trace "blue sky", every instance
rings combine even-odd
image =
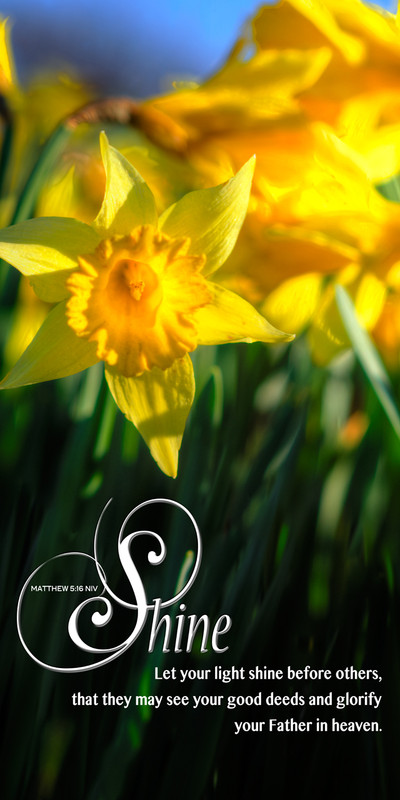
[[[219,65],[234,42],[240,27],[260,4],[257,0],[190,0],[86,0],[34,0],[3,0],[2,15],[9,15],[13,22],[13,42],[20,69],[23,73],[31,69],[31,65],[43,59],[51,66],[61,61],[79,64],[87,77],[97,77],[121,91],[140,92],[146,75],[146,90],[153,92],[162,88],[161,75],[202,77]]]
[[[257,0],[63,0],[3,0],[1,9],[2,15],[9,15],[13,21],[13,42],[21,78],[25,78],[39,62],[51,67],[70,63],[78,66],[88,80],[98,79],[106,90],[116,93],[127,92],[138,95],[160,91],[174,78],[202,78],[214,70],[223,60],[236,38],[240,28],[260,4]],[[382,0],[381,5],[394,12],[396,3],[391,0]]]

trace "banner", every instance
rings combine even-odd
[[[84,79],[54,73],[23,82],[16,73],[9,20],[1,22],[0,73],[1,106],[0,213],[2,372],[0,407],[2,657],[3,795],[9,800],[76,798],[80,800],[255,798],[393,798],[398,795],[397,732],[400,711],[399,544],[399,282],[400,244],[398,115],[400,40],[397,14],[351,0],[284,0],[254,13],[222,66],[201,83],[183,81],[143,101],[87,85]]]

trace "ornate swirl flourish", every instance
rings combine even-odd
[[[108,585],[105,573],[97,557],[97,547],[101,521],[112,499],[108,501],[99,518],[94,534],[94,556],[78,551],[67,552],[55,556],[43,563],[32,572],[25,582],[20,593],[17,606],[17,629],[22,645],[29,656],[40,666],[51,671],[61,673],[74,673],[85,672],[102,666],[118,658],[136,641],[146,622],[148,611],[154,609],[155,603],[148,603],[144,587],[137,569],[130,555],[130,546],[133,539],[142,535],[152,536],[156,541],[159,551],[151,550],[147,556],[150,564],[159,565],[164,561],[167,550],[163,538],[157,533],[150,530],[138,530],[125,535],[127,525],[136,512],[147,506],[159,503],[173,506],[185,513],[192,523],[196,537],[196,556],[191,573],[181,589],[173,597],[161,602],[158,608],[166,608],[180,601],[193,585],[200,567],[202,551],[200,532],[193,515],[181,504],[176,501],[164,498],[156,498],[144,502],[135,507],[126,517],[121,527],[118,538],[118,553],[121,565],[131,585],[136,602],[131,604],[114,593]],[[48,664],[40,659],[30,650],[23,635],[21,619],[22,605],[26,591],[35,575],[45,566],[51,562],[68,556],[79,556],[94,562],[103,589],[100,595],[91,597],[81,602],[71,614],[68,624],[68,633],[71,640],[81,651],[93,654],[103,654],[103,658],[88,665],[69,667],[61,667]],[[83,641],[78,630],[79,617],[83,609],[91,603],[101,601],[105,607],[104,612],[96,611],[91,615],[91,621],[96,628],[107,626],[113,615],[113,606],[110,598],[118,605],[137,612],[136,623],[131,633],[124,641],[113,647],[107,648],[94,648]]]

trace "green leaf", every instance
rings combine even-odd
[[[344,288],[338,285],[336,289],[336,301],[347,333],[353,346],[354,351],[370,382],[382,407],[391,423],[396,434],[400,439],[400,415],[394,398],[390,381],[379,355],[367,332],[359,323],[352,301]]]

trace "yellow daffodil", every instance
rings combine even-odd
[[[219,175],[221,181],[225,179],[256,151],[258,167],[255,176],[255,184],[263,177],[265,167],[281,175],[281,180],[291,180],[294,158],[301,162],[303,153],[309,145],[304,114],[297,98],[317,81],[326,68],[330,58],[330,52],[325,46],[311,51],[300,50],[260,52],[249,58],[242,56],[240,41],[221,70],[201,85],[179,87],[172,93],[143,102],[140,111],[144,121],[149,124],[149,113],[156,113],[178,125],[180,133],[177,146],[180,152],[199,173]],[[148,131],[153,130],[154,141],[159,141],[157,127],[148,126]]]
[[[397,110],[400,104],[400,38],[399,17],[357,0],[282,0],[261,9],[253,19],[250,37],[244,32],[221,70],[199,86],[182,86],[172,93],[142,103],[143,118],[151,112],[161,114],[179,128],[178,145],[200,169],[223,153],[230,158],[236,170],[245,150],[257,153],[258,167],[255,178],[256,187],[263,174],[262,155],[268,167],[289,176],[294,149],[300,159],[307,144],[303,137],[309,121],[330,124],[337,136],[364,156],[371,180],[380,181],[393,175],[400,169],[400,153]],[[286,148],[288,164],[282,152]]]
[[[98,151],[98,130],[86,129],[86,125],[84,130],[75,132],[60,161],[44,183],[36,205],[35,216],[60,216],[72,217],[83,222],[90,222],[97,214],[101,206],[105,188],[105,173],[101,157]],[[205,182],[203,176],[192,168],[186,161],[173,154],[166,153],[147,140],[141,132],[121,127],[114,130],[113,135],[117,142],[119,151],[135,166],[151,189],[159,214],[192,188],[200,188]],[[7,345],[7,363],[13,363],[23,350],[18,350],[23,341],[27,346],[42,323],[46,307],[33,292],[27,280],[23,276]]]
[[[298,96],[298,102],[309,119],[331,124],[338,136],[367,157],[370,177],[374,180],[382,180],[396,173],[400,166],[400,148],[398,144],[398,125],[392,114],[400,101],[400,39],[399,16],[358,0],[282,0],[276,4],[262,8],[253,20],[253,36],[256,47],[263,53],[274,52],[277,47],[282,50],[293,49],[304,53],[324,46],[330,54],[329,62],[319,78]]]
[[[314,105],[319,119],[334,122],[344,99],[369,91],[399,86],[398,65],[400,54],[400,41],[397,17],[377,6],[372,7],[360,0],[281,0],[276,5],[266,6],[259,11],[253,22],[254,41],[261,51],[292,48],[306,51],[321,46],[328,47],[332,56],[328,66],[320,78],[311,88],[310,96],[306,98],[306,104]],[[318,112],[317,103],[321,104]]]
[[[107,178],[103,205],[91,226],[70,218],[39,218],[12,226],[0,232],[0,256],[29,277],[39,298],[56,304],[27,349],[2,383],[2,388],[10,388],[70,375],[101,361],[105,364],[106,379],[116,403],[142,434],[159,466],[169,475],[176,476],[178,454],[186,419],[193,400],[194,390],[193,370],[189,355],[198,345],[247,340],[284,341],[293,338],[274,329],[248,302],[207,278],[226,260],[233,248],[247,210],[254,160],[249,161],[229,182],[219,186],[187,194],[158,217],[153,195],[137,171],[102,135],[100,144]]]
[[[395,122],[379,115],[387,112],[388,95],[382,100],[383,89],[394,98],[400,47],[396,19],[377,10],[365,9],[360,3],[320,2],[316,0],[284,0],[276,5],[266,7],[256,16],[253,27],[257,53],[248,55],[248,41],[239,42],[223,70],[200,87],[188,88],[148,102],[178,122],[187,135],[187,158],[214,158],[223,151],[235,169],[256,151],[257,165],[249,211],[235,251],[224,266],[222,281],[258,306],[279,327],[299,331],[308,326],[314,356],[321,364],[349,343],[335,304],[334,281],[344,284],[352,295],[361,321],[372,330],[382,312],[389,287],[388,274],[398,251],[397,238],[398,212],[377,193],[372,181],[392,173],[398,162]],[[288,82],[289,64],[303,64],[297,84]],[[270,100],[259,108],[261,86],[270,90]],[[319,54],[314,72],[309,68],[306,56]],[[379,96],[378,111],[365,113],[366,96],[371,107]],[[272,114],[272,98],[288,101]],[[254,99],[239,111],[242,96],[247,94]],[[336,127],[336,133],[325,124],[326,120]]]
[[[359,0],[283,0],[260,10],[253,21],[251,38],[244,33],[223,68],[201,86],[184,86],[173,93],[143,103],[143,112],[151,108],[173,119],[186,139],[186,157],[201,170],[207,161],[223,163],[222,153],[235,171],[255,151],[257,163],[249,212],[235,251],[224,267],[222,281],[258,306],[279,327],[297,331],[310,326],[309,336],[316,359],[323,363],[348,343],[335,303],[334,281],[343,283],[352,294],[360,319],[371,331],[382,313],[390,286],[389,272],[398,255],[397,235],[398,213],[378,193],[372,184],[393,174],[400,168],[400,152],[396,108],[400,108],[400,36],[397,17],[378,8],[367,7]]]
[[[255,151],[257,155],[257,166],[249,212],[235,251],[225,265],[221,280],[256,304],[279,327],[297,331],[310,326],[309,336],[315,358],[324,363],[349,343],[335,304],[334,280],[344,284],[353,296],[360,319],[371,331],[385,304],[388,270],[398,248],[394,241],[398,215],[374,188],[370,177],[387,172],[389,158],[382,139],[386,168],[381,165],[376,141],[367,157],[354,149],[355,135],[339,138],[328,126],[310,122],[313,117],[309,97],[331,68],[331,61],[326,58],[326,47],[330,48],[331,57],[353,69],[363,62],[365,51],[362,41],[349,30],[343,31],[330,8],[316,1],[289,0],[263,10],[255,22],[261,45],[267,49],[246,60],[240,60],[240,46],[220,73],[201,87],[189,89],[152,101],[157,109],[172,116],[188,133],[187,155],[193,160],[194,154],[212,157],[213,152],[227,154],[235,168]],[[253,111],[251,102],[242,114],[236,113],[243,88],[253,80],[258,66],[274,65],[275,96],[279,96],[279,56],[285,55],[287,67],[298,40],[304,54],[319,53],[320,73],[309,73],[309,86],[298,84],[289,95],[293,107],[267,119],[272,104],[264,106],[264,116]],[[274,39],[262,41],[258,21],[274,18],[279,30],[276,42],[286,49],[277,52]],[[396,60],[396,31],[383,16],[382,27],[377,26],[377,37],[384,43],[387,24],[390,58]],[[321,118],[337,121],[343,100],[334,94],[335,114],[325,111],[330,98],[327,88],[323,98]],[[234,86],[237,94],[235,107],[228,93]],[[273,35],[265,22],[265,38]],[[396,162],[396,154],[392,152],[390,170]],[[262,54],[270,56],[269,62],[259,59]],[[368,20],[378,12],[368,11]],[[378,160],[371,169],[372,157]],[[366,295],[371,305],[366,307]]]
[[[400,106],[400,83],[399,74],[400,36],[397,17],[380,9],[367,7],[359,0],[282,0],[276,4],[263,7],[253,21],[251,38],[242,35],[223,68],[200,86],[184,86],[172,93],[145,102],[142,106],[144,118],[150,111],[161,113],[180,128],[179,147],[181,153],[183,141],[186,158],[201,172],[210,163],[219,164],[222,178],[228,177],[230,169],[235,171],[255,152],[257,156],[257,167],[253,183],[252,202],[257,205],[265,224],[286,223],[286,212],[283,220],[274,218],[277,206],[282,209],[282,196],[298,194],[298,188],[307,183],[310,196],[315,191],[329,212],[334,226],[335,203],[328,192],[325,156],[322,174],[327,194],[324,198],[319,188],[319,153],[322,144],[316,140],[315,126],[321,123],[336,136],[335,150],[348,147],[361,158],[365,184],[386,179],[400,167],[400,151],[397,120],[394,109]],[[360,224],[359,238],[369,234],[368,212],[354,204],[354,196],[347,198],[348,180],[340,187],[335,165],[331,167],[337,212],[339,216],[342,237],[347,208],[353,211],[352,227]],[[293,224],[298,225],[303,213],[299,207],[293,214]],[[302,190],[299,195],[306,206],[310,203]],[[361,197],[369,203],[368,193],[364,188]]]
[[[220,279],[229,287],[256,304],[273,324],[283,329],[290,323],[290,329],[297,333],[306,328],[314,357],[318,363],[326,363],[349,343],[335,300],[335,284],[342,284],[352,296],[359,320],[372,333],[383,315],[387,318],[386,305],[400,286],[399,270],[400,254],[400,207],[383,198],[372,185],[362,158],[327,129],[313,126],[314,146],[300,168],[293,176],[292,186],[282,187],[264,181],[264,199],[254,198],[237,246],[224,266]]]

